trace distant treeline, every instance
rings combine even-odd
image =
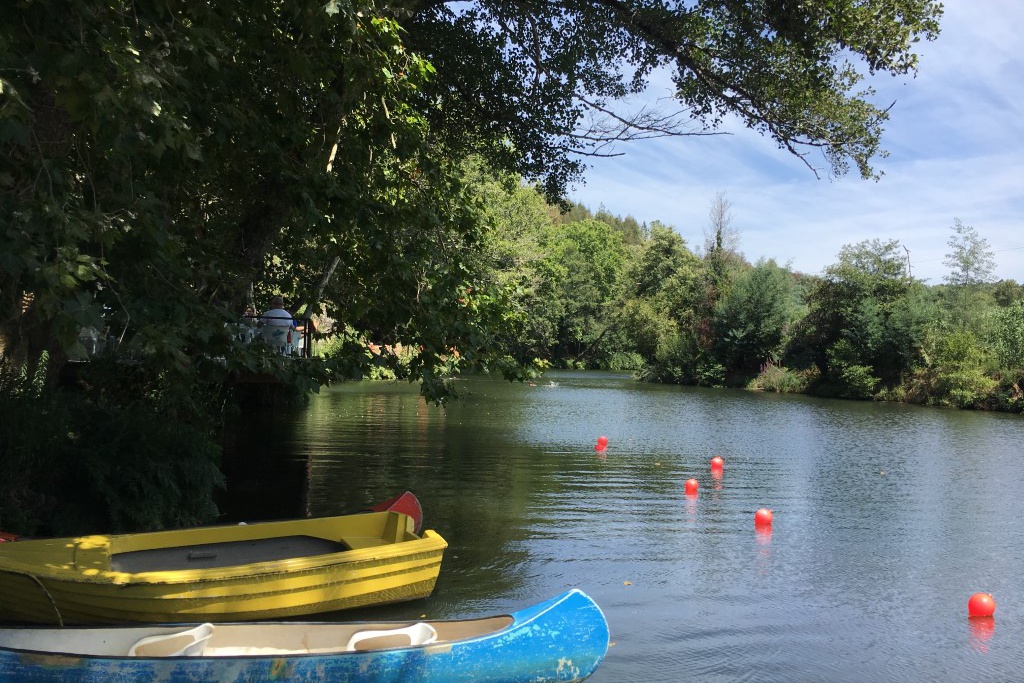
[[[704,244],[691,247],[674,228],[657,221],[649,224],[576,205],[561,208],[548,205],[533,188],[492,180],[480,171],[475,180],[493,223],[485,253],[493,278],[514,292],[512,306],[523,319],[519,335],[505,341],[519,359],[538,358],[554,367],[630,370],[645,380],[689,385],[737,387],[855,399],[869,399],[1021,412],[1024,375],[1024,287],[1012,280],[992,281],[993,253],[975,229],[953,219],[946,262],[950,270],[943,285],[929,285],[912,277],[904,248],[897,240],[871,240],[845,246],[820,276],[795,272],[771,260],[747,261],[739,250],[740,233],[731,224],[730,204],[721,193],[711,204]]]

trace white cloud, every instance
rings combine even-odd
[[[595,160],[585,183],[570,195],[593,210],[602,205],[613,214],[630,215],[642,221],[660,220],[677,228],[691,246],[701,246],[714,196],[722,190],[732,205],[733,225],[741,232],[741,249],[750,261],[768,257],[802,272],[817,273],[836,260],[840,247],[869,239],[897,239],[909,250],[913,274],[936,284],[948,272],[943,263],[955,217],[974,227],[996,253],[996,276],[1024,282],[1024,126],[1024,56],[1017,48],[1016,30],[1024,23],[1024,2],[948,0],[939,40],[920,45],[921,60],[919,77],[872,79],[880,104],[896,101],[882,144],[892,155],[876,162],[885,175],[879,182],[860,180],[855,174],[839,180],[819,180],[796,158],[748,130],[732,127],[726,136],[649,140],[621,146],[624,156]]]

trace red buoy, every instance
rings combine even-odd
[[[711,459],[710,464],[712,471],[722,471],[724,464],[724,460],[719,456],[715,456]]]
[[[605,436],[599,436],[597,440],[597,444],[603,446],[607,446],[608,440],[609,439]]]
[[[685,481],[685,493],[688,495],[694,495],[698,493],[699,484],[697,480],[692,478]]]
[[[969,617],[992,617],[996,607],[994,599],[992,595],[987,593],[975,593],[969,598],[968,605],[968,609]]]
[[[754,518],[755,526],[769,526],[772,524],[773,514],[771,510],[766,508],[761,508],[756,511]]]

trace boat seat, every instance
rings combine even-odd
[[[197,656],[202,654],[206,644],[215,631],[212,623],[204,623],[190,629],[174,633],[145,637],[139,640],[129,649],[128,656],[151,657]]]
[[[366,630],[357,632],[352,635],[346,647],[347,651],[368,650],[397,647],[406,647],[434,643],[437,639],[437,632],[430,624],[419,622],[403,628],[386,630]]]

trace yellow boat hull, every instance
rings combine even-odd
[[[235,621],[283,618],[428,597],[437,581],[446,541],[430,529],[419,536],[412,532],[414,521],[402,513],[383,512],[346,516],[136,534],[21,541],[0,544],[0,619],[61,624],[83,623]],[[302,549],[301,543],[320,543],[315,549]],[[274,559],[260,559],[267,550]],[[243,557],[253,561],[233,563]]]

